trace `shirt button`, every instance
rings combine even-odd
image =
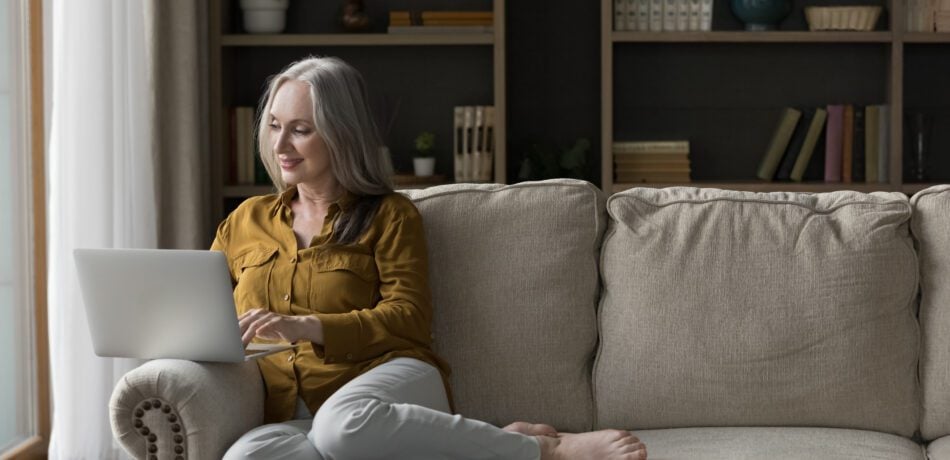
[[[347,353],[346,356],[347,360],[351,360],[353,359],[353,355],[351,353]]]
[[[292,263],[296,263],[297,259],[295,258],[291,258],[290,261]]]
[[[288,301],[290,299],[290,295],[289,294],[285,294],[283,297],[284,302],[285,301]]]
[[[290,355],[289,355],[287,360],[288,362],[292,362],[294,359],[294,355],[292,354]]]

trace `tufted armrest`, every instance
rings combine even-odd
[[[110,416],[113,435],[128,453],[138,459],[220,459],[233,442],[241,435],[262,423],[263,413],[264,389],[256,363],[252,362],[238,364],[204,363],[180,360],[153,360],[126,374],[116,385],[110,403]]]

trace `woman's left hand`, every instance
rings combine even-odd
[[[289,342],[295,342],[299,340],[312,340],[316,335],[316,329],[321,329],[318,318],[303,316],[291,316],[279,314],[262,309],[252,309],[239,316],[239,323],[242,335],[242,340],[245,347],[249,344],[254,337],[272,340],[281,340]]]

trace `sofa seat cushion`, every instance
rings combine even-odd
[[[904,437],[872,431],[824,428],[723,427],[719,428],[690,428],[640,431],[635,433],[647,446],[648,458],[656,460],[717,460],[757,460],[761,459],[780,460],[800,459],[805,460],[819,459],[826,460],[842,459],[859,460],[879,459],[884,460],[922,460],[926,458],[920,445]]]
[[[501,426],[517,420],[544,421],[563,431],[587,431],[592,425],[591,368],[597,340],[596,311],[600,287],[598,273],[599,248],[606,225],[605,200],[600,190],[587,182],[572,180],[553,180],[504,186],[492,184],[456,184],[406,192],[422,214],[429,252],[429,268],[433,302],[434,348],[453,368],[450,380],[458,413]]]
[[[950,436],[946,436],[937,439],[929,443],[927,447],[927,451],[928,459],[933,460],[950,460]]]
[[[633,189],[611,196],[607,205],[610,218],[602,252],[604,290],[599,319],[601,342],[594,373],[596,427],[650,429],[707,426],[804,426],[874,430],[909,437],[917,430],[919,409],[917,378],[918,326],[916,319],[917,261],[909,231],[910,205],[906,196],[898,193],[757,193],[681,187],[664,189]]]

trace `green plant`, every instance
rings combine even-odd
[[[416,157],[429,157],[433,156],[433,152],[435,145],[435,134],[425,130],[416,137],[414,143],[415,145]]]
[[[572,178],[588,180],[587,161],[587,155],[591,145],[590,141],[586,138],[578,138],[571,147],[558,149],[546,145],[532,144],[529,150],[521,163],[518,176],[520,180],[541,180],[555,178]]]

